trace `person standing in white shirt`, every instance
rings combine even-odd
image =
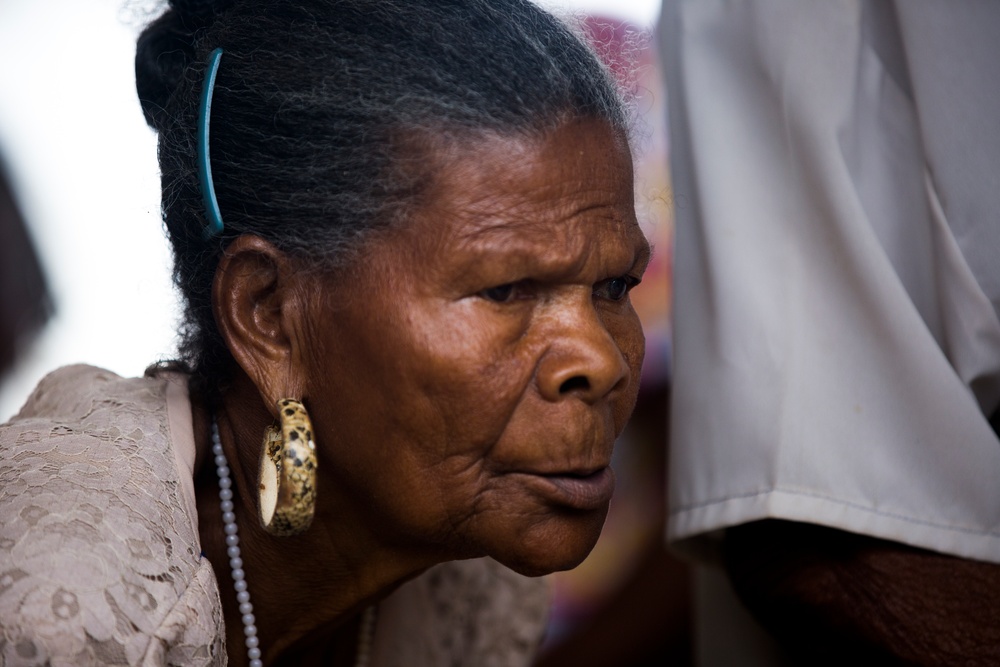
[[[791,658],[811,665],[866,660],[882,664],[997,664],[1000,657],[1000,263],[1000,5],[988,2],[740,2],[666,0],[661,21],[668,87],[676,218],[673,425],[671,442],[669,539],[677,550],[723,567],[740,598]],[[702,664],[724,663],[718,648],[703,644]],[[734,648],[743,665],[754,659]]]

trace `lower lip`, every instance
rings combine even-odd
[[[609,466],[590,475],[582,477],[571,475],[532,475],[537,491],[552,503],[577,510],[594,510],[606,508],[612,497],[615,487],[615,474]]]

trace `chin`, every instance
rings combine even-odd
[[[522,575],[534,577],[575,568],[589,555],[598,540],[608,511],[606,507],[602,510],[583,512],[572,510],[558,511],[553,517],[531,527],[491,551],[490,557]]]

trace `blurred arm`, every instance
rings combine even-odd
[[[962,559],[824,527],[784,521],[767,520],[727,529],[725,545],[726,566],[737,593],[755,616],[802,664],[850,664],[985,665],[1000,665],[1000,565]]]

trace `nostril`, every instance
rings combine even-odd
[[[562,383],[559,390],[561,394],[566,394],[578,390],[586,391],[590,389],[590,382],[585,376],[579,375],[570,378]]]

